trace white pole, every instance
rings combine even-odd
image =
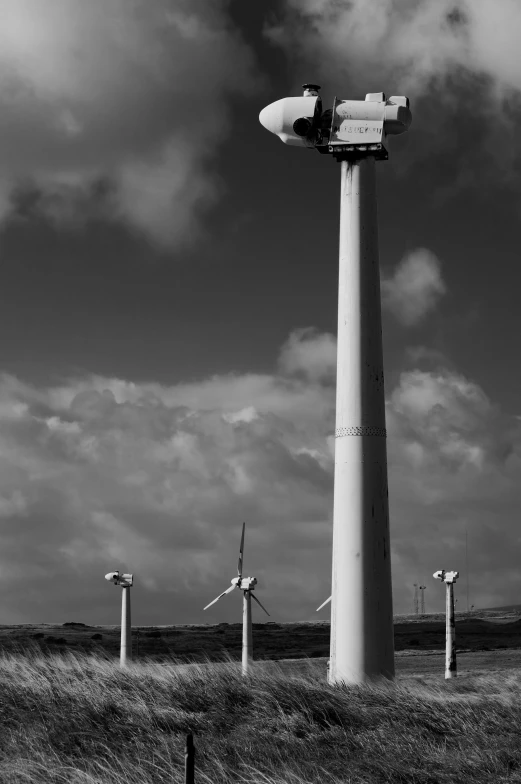
[[[375,174],[375,158],[369,157],[353,162],[341,161],[341,189],[338,322],[335,472],[334,487],[331,643],[329,682],[360,683],[375,677],[394,678],[394,651],[387,473],[385,413]]]
[[[466,572],[466,583],[467,605],[467,614],[469,611],[469,580],[468,557],[468,531],[466,528],[465,533],[465,550]]]
[[[455,638],[455,624],[453,582],[446,582],[446,652],[445,679],[457,677],[456,647]]]
[[[125,585],[122,589],[122,605],[121,630],[120,666],[124,668],[127,664],[127,660],[132,660],[131,631],[131,615],[130,592],[130,587]]]
[[[251,597],[249,591],[244,591],[243,608],[243,630],[242,653],[242,674],[247,676],[252,658],[252,627],[251,604]]]

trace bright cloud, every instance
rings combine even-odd
[[[383,278],[381,283],[382,303],[400,322],[406,326],[416,325],[435,309],[440,299],[446,292],[446,287],[441,274],[441,263],[434,253],[424,248],[419,248],[406,255],[396,268],[392,276]]]
[[[74,225],[93,217],[119,221],[163,248],[192,240],[199,213],[216,199],[218,188],[209,164],[228,129],[227,99],[231,95],[253,90],[259,82],[253,70],[253,55],[228,20],[226,0],[88,0],[0,0],[0,110],[3,118],[0,133],[2,147],[0,217],[5,221],[11,217],[37,213],[58,224]],[[204,114],[212,118],[211,133],[201,119]]]
[[[241,521],[247,520],[246,568],[258,577],[263,600],[280,621],[311,617],[316,604],[329,590],[333,475],[334,387],[326,370],[333,367],[334,338],[307,329],[293,333],[281,350],[274,374],[217,376],[198,382],[167,387],[99,377],[72,379],[58,387],[38,389],[9,376],[0,376],[0,580],[7,617],[25,621],[78,620],[109,623],[117,613],[102,576],[113,567],[135,572],[138,623],[233,620],[238,612],[233,597],[206,619],[201,609],[233,576]],[[387,418],[395,610],[407,611],[412,581],[427,580],[435,568],[462,568],[461,542],[468,527],[470,547],[480,551],[473,564],[486,578],[473,595],[472,602],[513,601],[520,587],[515,565],[518,535],[513,510],[520,504],[521,444],[518,420],[502,415],[477,384],[452,371],[439,369],[434,372],[404,371],[394,389],[388,389]],[[505,583],[504,568],[512,574]]]
[[[424,92],[434,83],[462,69],[477,76],[490,79],[500,94],[521,90],[521,61],[518,55],[518,44],[521,31],[521,5],[515,0],[438,0],[434,3],[429,0],[290,0],[285,0],[286,15],[276,24],[271,25],[268,33],[273,40],[304,55],[309,62],[318,63],[329,73],[343,70],[355,84],[375,84],[374,89],[378,89],[383,73],[388,83],[400,85],[400,91],[413,95]]]
[[[518,55],[518,44],[521,34],[521,5],[514,0],[336,0],[283,0],[277,19],[266,24],[266,34],[272,43],[283,49],[291,63],[296,77],[303,73],[338,95],[361,99],[365,93],[383,90],[389,95],[406,94],[411,100],[413,123],[410,133],[396,139],[397,154],[395,171],[400,172],[420,163],[416,176],[429,184],[428,200],[436,204],[442,203],[459,191],[473,187],[487,191],[498,180],[517,191],[516,171],[519,167],[519,148],[516,139],[521,101],[521,59]]]
[[[279,359],[279,365],[282,371],[291,374],[302,373],[312,381],[324,381],[334,379],[336,372],[336,339],[328,333],[318,334],[312,327],[294,331],[286,343],[282,348]]]

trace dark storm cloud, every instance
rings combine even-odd
[[[266,35],[290,57],[295,74],[305,72],[345,97],[362,98],[366,92],[384,90],[389,95],[407,95],[412,101],[413,123],[410,134],[396,141],[396,148],[405,146],[407,155],[397,156],[395,166],[425,183],[425,198],[438,206],[459,191],[500,181],[517,190],[521,163],[517,135],[521,113],[521,60],[518,49],[521,32],[521,6],[514,0],[438,0],[284,0],[279,18],[266,26]]]
[[[0,214],[5,221],[17,213],[42,215],[58,225],[76,225],[91,217],[120,221],[162,246],[171,247],[192,239],[198,212],[212,203],[219,189],[208,165],[228,131],[228,97],[254,88],[259,82],[253,71],[254,57],[227,16],[227,0],[88,0],[47,0],[0,0],[0,142],[2,146]]]

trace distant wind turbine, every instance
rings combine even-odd
[[[455,638],[454,588],[454,584],[459,576],[459,571],[454,571],[448,572],[444,570],[439,570],[433,574],[434,578],[446,583],[446,650],[445,679],[457,677],[456,645]]]
[[[243,601],[243,630],[242,653],[242,671],[243,675],[247,675],[249,670],[250,664],[253,659],[252,630],[251,597],[254,599],[268,616],[270,615],[258,599],[252,592],[257,582],[256,577],[242,577],[244,548],[245,526],[245,522],[243,524],[241,540],[238,563],[238,576],[231,580],[232,585],[204,608],[206,610],[224,596],[237,588],[243,591],[244,596]]]
[[[105,574],[105,579],[122,588],[121,638],[120,647],[120,665],[122,668],[127,666],[127,661],[132,658],[131,616],[130,595],[130,588],[133,584],[133,574],[120,574],[119,570]]]

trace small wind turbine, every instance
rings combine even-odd
[[[446,583],[446,653],[445,678],[449,679],[457,676],[456,648],[455,635],[454,591],[454,584],[459,576],[459,571],[446,572],[445,570],[439,570],[433,574],[434,578]]]
[[[118,570],[105,575],[105,579],[113,582],[114,585],[118,585],[122,587],[122,604],[121,627],[120,662],[120,667],[125,667],[127,663],[127,659],[132,659],[131,626],[130,588],[133,584],[133,574],[121,574]]]
[[[331,601],[332,597],[331,595],[327,600],[320,605],[319,608],[317,608],[316,612],[320,611],[325,605]]]
[[[244,547],[245,523],[243,524],[238,564],[238,576],[231,580],[232,585],[204,608],[206,610],[224,596],[237,588],[243,591],[244,596],[243,601],[243,629],[242,652],[242,674],[247,676],[250,664],[253,659],[252,630],[251,599],[252,597],[268,616],[270,615],[257,598],[252,592],[257,582],[256,577],[242,577]]]

